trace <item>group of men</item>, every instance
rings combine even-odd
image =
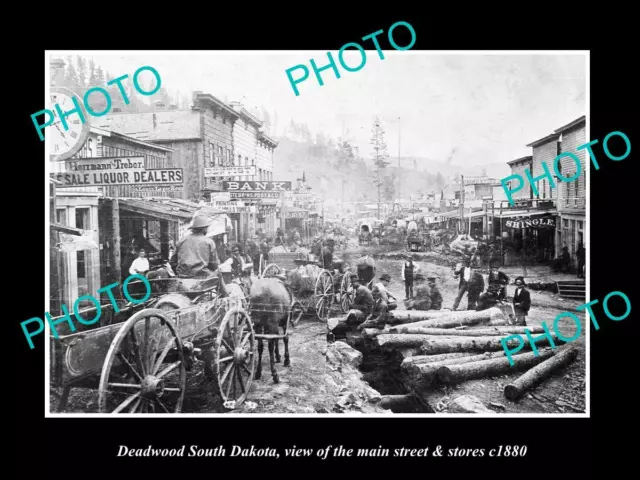
[[[387,323],[389,312],[397,308],[398,304],[397,300],[388,289],[392,277],[387,272],[379,276],[379,283],[374,283],[371,290],[364,283],[360,275],[351,274],[350,280],[354,288],[354,300],[352,308],[360,311],[366,316],[365,321],[358,327],[359,331],[365,328],[381,328]],[[418,272],[414,277],[415,287],[414,296],[406,300],[406,308],[416,310],[441,310],[443,298],[436,284],[437,277],[426,277]]]

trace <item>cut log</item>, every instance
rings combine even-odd
[[[435,355],[415,355],[404,359],[401,365],[402,366],[405,364],[424,364],[429,363],[438,362],[449,359],[465,357],[469,357],[474,355],[473,353],[458,352],[454,353],[451,353]]]
[[[505,338],[504,336],[456,337],[439,337],[429,336],[424,340],[425,335],[416,335],[406,334],[404,335],[387,335],[390,337],[403,337],[400,341],[410,343],[410,340],[404,340],[405,337],[415,337],[421,339],[422,343],[421,350],[424,354],[428,355],[457,352],[480,352],[503,350],[501,341]],[[520,345],[519,339],[515,338],[507,341],[507,347],[512,348]],[[549,344],[548,338],[544,337],[536,341],[536,347],[545,346]],[[390,346],[395,344],[399,341],[394,338],[386,340],[386,344]],[[529,342],[526,336],[521,337],[524,344],[523,350],[529,346]],[[555,334],[551,334],[556,346],[562,343]],[[377,340],[381,339],[385,335],[377,336]]]
[[[489,377],[525,370],[534,366],[555,354],[554,349],[540,349],[537,356],[532,352],[513,356],[512,360],[514,364],[512,367],[507,357],[472,362],[456,365],[444,365],[440,367],[437,373],[437,378],[448,384],[452,384],[474,379]]]
[[[493,336],[505,334],[518,334],[525,335],[527,330],[532,334],[544,333],[543,327],[526,327],[510,326],[500,327],[496,326],[484,328],[456,329],[450,328],[432,328],[421,326],[412,326],[416,324],[413,324],[393,327],[386,329],[385,333],[396,334],[417,334],[445,336]]]
[[[386,350],[401,349],[416,347],[420,347],[424,342],[433,338],[433,337],[426,335],[415,335],[393,334],[379,334],[374,340],[374,344],[379,347]],[[446,352],[437,352],[440,353],[448,353]]]
[[[329,331],[333,331],[335,333],[342,333],[350,328],[348,321],[350,317],[347,314],[342,316],[329,318],[327,322],[327,326]]]
[[[384,331],[380,329],[370,328],[366,328],[361,331],[361,335],[365,338],[374,338],[383,333],[384,333]]]
[[[561,348],[553,357],[549,358],[531,369],[512,383],[505,386],[504,390],[504,394],[506,398],[513,401],[520,397],[529,389],[533,387],[549,376],[555,371],[566,366],[576,358],[578,350],[570,346]]]
[[[421,354],[421,351],[419,347],[410,347],[412,348],[407,348],[393,351],[397,359],[395,363],[400,363],[407,358],[411,358],[412,356]]]
[[[433,382],[440,368],[444,365],[454,365],[480,361],[496,358],[505,357],[504,352],[487,352],[480,355],[473,355],[455,358],[451,358],[436,362],[424,363],[411,362],[411,358],[401,364],[401,369],[405,377],[405,381],[413,387],[421,390],[429,387]],[[412,357],[415,359],[419,357]]]
[[[390,318],[388,323],[393,324],[399,324],[416,323],[417,321],[430,320],[435,322],[446,319],[457,320],[456,326],[460,325],[503,320],[505,319],[504,313],[499,308],[492,308],[482,311],[449,311],[449,312],[435,311],[395,310],[391,312]]]
[[[421,320],[442,318],[444,316],[460,314],[461,313],[466,313],[461,311],[459,312],[450,311],[432,310],[425,311],[413,310],[406,310],[398,309],[390,312],[389,324],[397,324],[410,323]]]
[[[379,406],[384,409],[409,409],[415,403],[415,399],[414,395],[408,394],[403,395],[383,395],[378,405]]]
[[[492,308],[478,312],[474,311],[453,312],[434,318],[416,321],[414,317],[411,322],[403,322],[403,326],[435,328],[453,328],[465,325],[476,325],[481,324],[483,325],[494,324],[498,325],[507,321],[501,309],[496,308]],[[392,328],[400,328],[398,325]]]

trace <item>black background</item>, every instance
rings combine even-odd
[[[44,231],[49,222],[43,222],[46,188],[43,158],[44,143],[39,141],[29,115],[43,108],[44,49],[311,49],[335,52],[343,45],[382,28],[381,47],[387,50],[386,31],[395,21],[408,21],[416,30],[417,42],[412,50],[492,49],[499,50],[591,50],[591,104],[590,115],[591,139],[602,139],[611,131],[622,131],[631,138],[632,154],[622,162],[608,161],[599,145],[594,148],[601,168],[590,172],[591,203],[589,259],[592,299],[602,299],[610,291],[621,290],[631,297],[630,273],[636,266],[637,206],[630,198],[637,189],[633,165],[637,156],[631,102],[636,100],[637,75],[630,71],[637,57],[630,48],[630,28],[624,22],[625,10],[580,15],[577,7],[557,4],[553,9],[531,4],[518,13],[485,10],[474,12],[458,3],[451,12],[436,11],[431,4],[400,14],[367,3],[357,7],[355,16],[325,4],[275,5],[263,13],[247,3],[234,12],[183,5],[168,5],[156,19],[145,5],[139,14],[122,5],[93,11],[56,10],[56,21],[30,27],[45,34],[46,42],[31,40],[31,46],[6,45],[15,49],[18,67],[5,101],[18,103],[8,111],[4,142],[9,166],[17,171],[5,180],[5,238],[12,238],[5,248],[5,307],[10,310],[5,321],[13,335],[15,356],[5,356],[5,372],[16,372],[18,381],[5,385],[5,396],[15,400],[15,408],[5,411],[5,425],[17,424],[17,443],[7,439],[18,451],[18,465],[27,471],[38,470],[52,478],[76,478],[111,473],[122,478],[168,473],[172,466],[184,475],[236,476],[255,475],[290,476],[322,475],[345,476],[348,468],[357,476],[417,478],[462,478],[469,472],[476,478],[494,477],[525,478],[590,476],[595,463],[620,470],[632,459],[636,429],[624,429],[636,419],[635,390],[637,361],[633,363],[635,310],[625,321],[611,322],[596,308],[601,330],[591,330],[591,419],[497,418],[381,418],[274,418],[68,419],[44,419],[44,345],[41,335],[30,351],[19,322],[43,315]],[[347,448],[420,448],[436,446],[490,449],[499,445],[528,445],[526,458],[341,458],[317,459],[177,458],[116,458],[121,443],[134,448],[175,448],[184,444],[210,448],[225,445],[314,448],[340,444]],[[408,43],[397,29],[396,42],[402,46]],[[24,178],[28,181],[14,185],[8,178]],[[331,79],[322,88],[331,96]],[[361,71],[344,75],[368,75],[366,66]],[[323,57],[315,53],[319,66]]]

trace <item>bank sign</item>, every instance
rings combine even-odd
[[[506,221],[505,224],[507,227],[516,229],[529,228],[555,228],[555,219],[551,218],[538,218],[536,219],[529,219],[518,221]]]
[[[250,191],[259,192],[270,191],[274,192],[289,191],[291,190],[291,182],[289,181],[282,182],[276,181],[222,181],[222,190],[232,192],[239,192]]]

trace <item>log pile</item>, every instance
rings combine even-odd
[[[416,311],[396,310],[392,312],[387,324],[382,328],[364,328],[359,334],[366,350],[378,362],[376,366],[388,369],[389,373],[397,376],[406,388],[407,394],[427,399],[430,391],[440,385],[455,385],[467,381],[495,377],[517,373],[520,377],[512,380],[504,389],[505,399],[514,401],[555,372],[571,363],[577,354],[575,348],[564,346],[562,341],[552,334],[556,348],[552,348],[541,327],[526,327],[509,325],[502,311],[496,307],[482,311]],[[503,349],[502,340],[509,335],[520,335],[525,346],[511,357],[512,365]],[[353,329],[363,320],[351,314],[335,320],[336,330]],[[527,329],[533,337],[540,337],[534,342],[539,354],[533,353],[526,334]],[[406,397],[391,397],[387,401],[393,405],[405,402]],[[520,344],[519,340],[514,338],[507,343],[512,348]]]

